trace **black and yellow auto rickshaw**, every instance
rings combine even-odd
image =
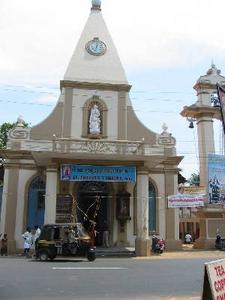
[[[81,223],[74,223],[72,224],[54,224],[44,225],[41,232],[39,239],[35,242],[35,258],[43,261],[52,260],[58,257],[85,257],[90,261],[94,261],[96,257],[95,252],[95,247],[92,246],[91,239]]]

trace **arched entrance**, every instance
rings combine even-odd
[[[44,179],[38,175],[31,183],[29,187],[28,194],[28,209],[27,222],[27,226],[30,226],[32,229],[36,225],[42,226],[44,223],[45,200],[45,196],[46,186]]]
[[[107,183],[103,182],[82,182],[78,187],[78,197],[77,218],[78,222],[84,222],[84,217],[88,217],[89,220],[93,220],[96,224],[96,230],[98,233],[96,237],[96,245],[102,245],[102,229],[104,221],[109,222],[109,191]]]
[[[153,186],[152,182],[149,182],[149,232],[151,233],[155,231],[156,231],[156,193],[154,185]]]

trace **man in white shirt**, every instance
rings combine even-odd
[[[33,238],[30,227],[27,227],[27,229],[23,235],[22,233],[22,237],[24,240],[24,254],[26,257],[30,257],[29,256],[30,249],[33,243]]]
[[[39,237],[41,233],[41,230],[37,224],[34,228],[35,228],[34,239],[33,237],[34,243],[34,245],[36,241]]]
[[[192,240],[192,237],[188,232],[185,236],[185,244],[191,244]]]

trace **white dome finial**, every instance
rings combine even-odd
[[[101,0],[92,0],[92,10],[101,10]]]
[[[17,119],[16,126],[19,127],[24,127],[24,123],[25,123],[23,116],[20,115]]]

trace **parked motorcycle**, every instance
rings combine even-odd
[[[153,253],[157,253],[162,254],[164,252],[165,248],[165,240],[160,237],[161,236],[155,235],[152,238],[152,251]]]
[[[223,238],[221,238],[220,234],[217,234],[215,242],[215,248],[219,250],[225,251],[225,239]]]

